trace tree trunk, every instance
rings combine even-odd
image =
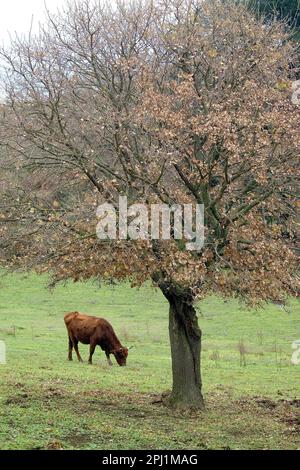
[[[191,409],[204,409],[204,402],[201,390],[200,358],[201,348],[201,331],[199,327],[196,312],[190,299],[175,294],[163,293],[168,300],[170,308],[169,311],[169,332],[171,347],[173,382],[172,392],[169,399],[170,405],[176,408]]]

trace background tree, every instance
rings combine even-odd
[[[173,388],[168,403],[181,408],[202,408],[200,363],[201,335],[195,308],[196,301],[211,293],[238,297],[250,303],[282,299],[289,295],[297,295],[298,284],[294,249],[296,196],[295,181],[299,149],[299,108],[291,102],[289,61],[293,54],[293,48],[281,24],[274,22],[269,29],[245,8],[217,0],[208,1],[168,0],[125,4],[121,1],[115,6],[86,0],[73,3],[64,11],[48,18],[48,23],[37,36],[16,39],[9,50],[1,51],[6,64],[6,112],[1,132],[6,151],[5,163],[10,172],[9,185],[2,193],[1,219],[2,223],[1,258],[4,265],[51,270],[54,280],[99,278],[104,281],[129,279],[133,285],[140,285],[150,279],[163,293],[170,305],[169,320],[173,378]],[[95,233],[97,205],[108,201],[118,207],[118,195],[127,195],[129,204],[137,202],[149,205],[156,203],[174,204],[197,203],[205,205],[206,240],[202,252],[186,251],[186,240],[98,240]]]
[[[250,8],[269,19],[275,18],[281,21],[287,21],[288,25],[295,30],[295,39],[300,40],[300,0],[248,0]]]

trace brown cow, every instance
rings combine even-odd
[[[128,354],[128,348],[122,346],[115,333],[110,323],[105,319],[87,315],[76,312],[70,312],[63,317],[68,331],[69,341],[69,348],[68,359],[72,361],[72,350],[74,346],[78,361],[83,362],[78,349],[78,342],[90,345],[89,363],[92,364],[92,357],[96,346],[99,345],[106,355],[109,365],[113,365],[110,359],[110,354],[114,355],[118,364],[125,367]]]

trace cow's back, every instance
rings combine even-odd
[[[102,318],[87,315],[76,312],[72,312],[64,315],[64,320],[70,336],[74,337],[79,341],[88,344],[93,336],[100,340],[104,336],[106,336],[108,332],[114,336],[114,332],[112,327],[108,321]]]
[[[72,325],[80,326],[80,325],[84,326],[91,325],[95,326],[95,327],[99,325],[104,325],[105,327],[112,328],[111,324],[106,320],[103,318],[88,315],[77,312],[70,312],[65,315],[64,318],[65,323],[67,326]]]
[[[71,312],[64,315],[64,321],[67,327],[68,326],[72,323],[72,322],[79,314],[79,312]]]

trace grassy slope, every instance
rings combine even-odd
[[[0,338],[7,343],[7,365],[0,365],[0,449],[46,448],[117,449],[152,448],[174,449],[185,448],[253,448],[300,448],[299,424],[300,366],[291,365],[291,342],[300,338],[300,325],[299,304],[292,302],[287,312],[272,304],[261,311],[247,312],[235,301],[224,303],[215,297],[202,302],[199,314],[203,335],[203,353],[202,360],[204,391],[207,401],[207,412],[193,417],[177,416],[158,403],[160,393],[171,387],[171,368],[168,338],[167,304],[160,293],[148,287],[138,290],[124,285],[116,288],[100,287],[94,283],[61,285],[53,292],[44,289],[47,279],[36,276],[10,275],[0,278]],[[73,310],[103,316],[111,320],[121,340],[127,345],[136,346],[130,353],[127,369],[115,366],[110,368],[106,365],[103,353],[96,349],[93,366],[67,361],[67,340],[63,317],[64,312]],[[238,343],[242,340],[246,349],[246,366],[241,366]],[[88,352],[87,346],[81,345],[82,356],[87,360]]]

